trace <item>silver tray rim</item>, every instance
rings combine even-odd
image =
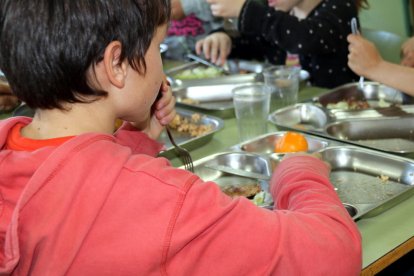
[[[176,113],[186,117],[191,117],[192,114],[196,113],[200,114],[201,118],[209,121],[214,123],[214,129],[210,132],[209,132],[197,137],[191,137],[183,142],[179,142],[178,145],[191,150],[194,146],[198,147],[207,144],[217,132],[224,128],[224,122],[221,118],[206,114],[201,112],[189,110],[177,107],[176,108]],[[170,157],[174,156],[173,155],[174,148],[171,144],[171,146],[164,150],[160,154],[161,156]]]
[[[352,207],[357,213],[351,218],[355,221],[364,218],[368,218],[376,216],[400,203],[414,194],[414,182],[411,185],[403,184],[408,186],[408,189],[398,193],[387,199],[376,203],[365,204],[342,202],[345,208]],[[313,138],[322,140],[323,141],[331,141],[332,145],[330,144],[326,147],[315,152],[322,152],[327,150],[338,149],[352,150],[359,151],[376,156],[380,156],[385,158],[402,162],[408,164],[412,164],[414,167],[414,160],[405,157],[379,151],[355,145],[352,145],[337,141],[332,141],[329,139],[315,135],[307,134]],[[200,165],[221,155],[237,153],[243,153],[247,155],[256,156],[267,159],[269,163],[272,155],[263,153],[247,152],[242,150],[242,145],[264,138],[267,136],[285,133],[285,131],[277,131],[275,132],[269,133],[232,146],[229,149],[222,151],[200,158],[194,162],[195,167]],[[271,206],[257,206],[260,207],[270,209]]]

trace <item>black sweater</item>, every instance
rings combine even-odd
[[[231,57],[265,59],[274,64],[284,64],[286,52],[295,53],[299,55],[301,66],[311,74],[311,83],[316,86],[331,88],[347,83],[356,81],[357,77],[347,66],[348,45],[346,38],[351,31],[350,21],[352,17],[357,17],[357,9],[353,0],[324,0],[310,13],[306,19],[301,20],[285,12],[275,10],[262,1],[252,0],[247,0],[240,13],[238,25],[240,36],[233,39],[233,47]]]

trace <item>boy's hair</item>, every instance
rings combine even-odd
[[[24,0],[2,0],[0,4],[0,67],[5,74],[14,93],[30,107],[44,109],[63,108],[62,103],[89,102],[94,99],[108,94],[104,91],[100,91],[93,88],[88,80],[87,71],[101,61],[106,47],[112,41],[120,41],[122,45],[121,61],[127,60],[135,70],[143,74],[147,71],[144,56],[149,47],[158,26],[165,24],[170,20],[170,0],[38,0],[34,1]]]

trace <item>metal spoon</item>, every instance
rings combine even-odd
[[[196,61],[207,66],[212,67],[217,69],[221,72],[226,75],[230,75],[230,71],[225,68],[217,65],[204,59],[200,57],[190,53],[191,54],[187,54],[187,58],[191,59],[192,60]]]
[[[351,20],[351,25],[352,33],[356,35],[360,35],[360,32],[358,28],[357,20],[354,16]],[[360,76],[359,83],[359,87],[362,91],[364,87],[364,77],[362,76]]]

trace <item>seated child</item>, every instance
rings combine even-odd
[[[66,0],[54,1],[48,0],[26,1],[5,0],[0,2],[0,64],[16,96],[36,111],[34,118],[16,117],[0,121],[0,187],[1,197],[0,244],[0,274],[5,275],[255,275],[323,275],[332,274],[333,265],[337,275],[358,275],[361,268],[361,238],[356,225],[343,206],[329,180],[329,167],[315,156],[299,154],[288,157],[278,165],[270,184],[275,204],[275,210],[261,209],[245,198],[231,198],[220,191],[216,183],[203,181],[195,174],[172,167],[168,159],[156,157],[162,145],[155,140],[175,115],[174,102],[171,91],[163,82],[164,75],[159,47],[165,37],[170,11],[170,0]],[[121,119],[126,122],[113,134],[116,119]]]
[[[164,42],[168,45],[168,50],[165,54],[165,57],[170,59],[177,60],[185,59],[186,54],[194,53],[196,41],[203,38],[213,30],[222,26],[222,19],[214,16],[211,14],[208,3],[203,0],[171,0],[172,10],[172,19]]]
[[[356,81],[358,77],[347,67],[347,48],[346,37],[351,31],[350,20],[358,15],[358,10],[366,4],[366,0],[318,0],[288,1],[228,0],[207,0],[211,5],[211,10],[215,16],[232,17],[239,17],[238,26],[240,37],[230,37],[224,32],[215,33],[196,43],[196,53],[202,53],[213,62],[223,64],[229,54],[233,57],[264,59],[273,64],[285,64],[287,53],[298,55],[301,67],[310,73],[310,81],[312,85],[330,88]]]

